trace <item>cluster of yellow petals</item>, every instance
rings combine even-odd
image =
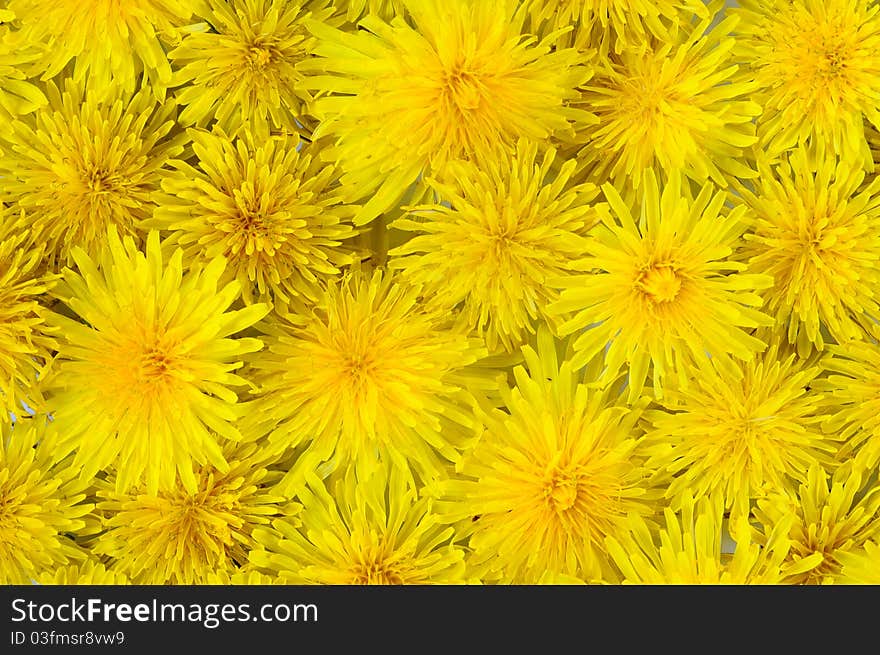
[[[871,0],[226,0],[7,0],[0,3],[0,584],[878,584],[880,556],[880,4]]]

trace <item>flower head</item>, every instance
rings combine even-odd
[[[243,585],[247,586],[262,585],[281,585],[286,584],[283,578],[276,575],[268,575],[256,570],[249,564],[232,573],[222,570],[215,572],[208,573],[206,584],[227,586],[232,585]]]
[[[737,56],[743,62],[742,76],[755,81],[758,86],[753,98],[764,109],[757,123],[761,144],[772,156],[798,144],[811,143],[826,147],[866,166],[871,166],[870,154],[865,140],[863,122],[865,118],[880,128],[880,118],[876,98],[880,90],[880,5],[859,0],[741,0],[740,8],[731,10],[742,18],[737,35]]]
[[[827,432],[835,435],[843,442],[838,457],[844,462],[855,454],[869,467],[874,467],[880,460],[880,346],[875,342],[850,342],[843,346],[832,346],[829,350],[833,356],[826,361],[826,367],[830,373],[825,379],[818,381],[817,386],[828,392],[834,404],[828,412],[822,428]]]
[[[198,489],[192,463],[211,463],[224,473],[229,470],[217,438],[242,439],[236,423],[241,414],[234,389],[246,383],[232,372],[241,366],[241,357],[262,347],[259,339],[231,337],[265,316],[268,308],[260,303],[242,310],[227,311],[240,292],[237,281],[217,289],[226,261],[218,257],[205,266],[182,273],[182,250],[177,249],[167,261],[161,253],[158,231],[148,234],[146,254],[138,250],[132,238],[121,240],[114,230],[108,231],[108,253],[96,263],[78,248],[72,253],[80,272],[67,269],[55,294],[85,323],[80,323],[58,313],[49,318],[62,332],[57,373],[51,388],[54,417],[66,430],[58,446],[66,453],[76,448],[76,461],[87,479],[111,464],[116,464],[116,490],[123,493],[144,480],[147,492],[155,496],[159,488],[175,489],[177,473],[189,493]]]
[[[24,219],[15,220],[8,211],[0,207],[0,423],[8,422],[11,414],[21,412],[24,404],[33,409],[41,411],[43,402],[36,382],[41,372],[51,361],[55,343],[46,324],[46,309],[39,303],[42,296],[54,282],[39,272],[44,248],[33,241],[24,228]]]
[[[811,466],[806,481],[795,491],[782,492],[760,501],[754,515],[763,525],[774,525],[783,515],[792,514],[796,517],[788,535],[792,545],[786,561],[792,568],[785,581],[792,584],[821,584],[833,582],[839,578],[844,557],[847,553],[856,553],[871,540],[876,541],[880,535],[880,490],[871,474],[848,463],[839,467],[831,477],[818,465]]]
[[[445,584],[465,582],[464,550],[454,543],[454,529],[440,525],[432,510],[431,498],[420,498],[399,469],[381,466],[365,478],[357,474],[355,466],[348,468],[344,476],[326,484],[311,472],[307,475],[308,483],[297,495],[304,505],[299,525],[285,519],[273,520],[272,529],[260,528],[253,533],[260,546],[251,551],[251,563],[261,569],[276,573],[286,582],[297,584],[343,584],[376,585]]]
[[[227,259],[227,276],[239,282],[245,302],[250,304],[257,298],[269,300],[280,307],[286,307],[297,297],[312,302],[319,298],[323,281],[340,273],[339,267],[352,262],[350,248],[342,243],[356,234],[350,222],[354,209],[346,203],[338,184],[338,173],[332,164],[320,163],[317,143],[298,151],[298,137],[280,136],[258,141],[249,134],[232,141],[223,134],[192,130],[193,149],[199,160],[197,168],[179,159],[173,163],[175,170],[164,175],[152,226],[172,232],[169,242],[183,247],[186,262],[206,262],[219,255]]]
[[[725,508],[746,505],[750,499],[794,486],[806,480],[807,472],[812,464],[832,466],[838,446],[837,439],[823,433],[821,425],[828,410],[829,400],[826,394],[814,388],[823,368],[820,362],[803,360],[773,345],[763,354],[747,362],[737,362],[735,372],[723,370],[712,359],[690,367],[686,386],[666,390],[662,402],[663,409],[646,413],[652,425],[646,435],[646,451],[652,454],[651,465],[667,471],[673,478],[666,494],[677,501],[690,493],[698,498],[717,494]]]
[[[256,418],[276,424],[268,439],[283,448],[307,445],[308,455],[300,457],[287,478],[292,483],[318,459],[362,465],[375,460],[375,455],[429,479],[444,476],[449,461],[453,461],[477,430],[463,394],[470,376],[480,383],[480,371],[469,372],[468,367],[487,353],[480,342],[453,328],[444,314],[421,305],[418,287],[405,286],[392,276],[380,271],[371,273],[359,269],[328,286],[326,295],[302,327],[279,321],[277,334],[268,341],[266,351],[253,361],[256,379],[263,387]]]
[[[8,124],[14,117],[32,112],[47,103],[47,99],[38,86],[27,80],[37,74],[36,63],[43,54],[41,47],[25,38],[18,31],[10,32],[5,25],[0,28],[0,116],[3,120],[0,124],[0,133],[7,130]]]
[[[23,35],[30,41],[45,44],[44,79],[53,78],[72,61],[75,79],[82,82],[87,76],[91,87],[97,91],[107,88],[112,81],[128,91],[134,90],[138,76],[143,73],[149,81],[149,85],[161,99],[170,80],[172,72],[160,37],[172,40],[175,29],[188,23],[201,0],[8,0],[7,5],[20,22]]]
[[[598,117],[598,124],[586,132],[587,143],[578,156],[589,178],[599,181],[613,180],[621,191],[639,185],[645,171],[650,168],[667,172],[680,168],[691,178],[701,182],[709,179],[724,187],[731,176],[748,177],[754,176],[741,161],[744,149],[756,142],[753,120],[761,108],[749,99],[750,85],[733,79],[737,67],[730,61],[734,40],[729,34],[735,18],[727,18],[709,30],[714,14],[679,29],[670,30],[646,49],[644,45],[628,45],[619,55],[606,58],[584,89],[581,101]]]
[[[303,128],[312,96],[302,87],[303,75],[297,69],[297,64],[310,57],[314,47],[314,39],[304,27],[308,19],[324,22],[330,21],[334,11],[327,0],[207,0],[207,10],[201,13],[210,29],[189,32],[167,56],[177,69],[172,85],[180,88],[176,93],[177,102],[185,107],[180,116],[180,124],[204,127],[212,118],[225,133],[236,134],[247,129],[265,138],[271,130],[297,135]]]
[[[575,88],[590,76],[577,51],[570,48],[553,49],[559,32],[538,42],[522,32],[527,9],[514,0],[491,3],[477,1],[403,0],[412,22],[396,17],[389,25],[373,15],[362,20],[356,33],[343,32],[312,22],[309,28],[319,37],[315,58],[302,63],[301,70],[323,74],[306,79],[305,86],[322,92],[313,107],[322,124],[316,133],[329,135],[336,143],[333,153],[345,171],[344,181],[351,184],[359,195],[373,195],[356,216],[356,224],[366,223],[392,207],[421,173],[433,174],[448,160],[468,158],[481,162],[490,160],[501,146],[513,147],[520,136],[541,139],[570,132],[573,123],[590,120],[588,113],[567,107],[567,102],[576,96]]]
[[[104,530],[95,542],[94,552],[111,560],[113,570],[126,574],[136,584],[207,584],[214,575],[235,576],[247,561],[248,553],[254,545],[253,532],[259,526],[268,525],[273,517],[294,515],[300,507],[272,489],[279,475],[268,471],[261,451],[255,444],[227,447],[225,454],[229,470],[221,471],[209,464],[192,472],[197,481],[194,492],[179,486],[152,494],[141,486],[120,494],[109,483],[98,491],[98,508],[104,515]]]
[[[130,584],[128,577],[123,573],[107,567],[97,559],[89,559],[79,564],[72,564],[42,573],[38,578],[38,582],[43,585],[125,585]]]
[[[744,206],[726,211],[727,194],[717,193],[711,184],[705,185],[696,198],[690,199],[679,175],[673,175],[660,193],[655,175],[649,170],[644,184],[643,199],[637,208],[638,222],[613,186],[602,187],[616,217],[605,217],[585,251],[586,255],[578,264],[584,275],[572,275],[551,283],[562,288],[560,299],[549,306],[551,314],[574,314],[559,327],[562,334],[577,332],[573,365],[581,366],[607,347],[608,375],[615,375],[626,362],[630,367],[629,398],[634,399],[643,391],[649,368],[653,368],[654,394],[662,397],[664,379],[671,376],[683,377],[689,361],[711,357],[723,368],[734,370],[734,359],[749,360],[766,345],[747,331],[772,322],[756,309],[763,301],[755,291],[768,287],[772,281],[768,276],[743,272],[747,268],[736,256],[746,224]]]
[[[646,403],[626,406],[620,394],[620,379],[604,387],[594,383],[602,361],[579,376],[568,359],[559,365],[556,345],[545,327],[538,331],[538,350],[524,346],[525,365],[515,368],[516,387],[504,391],[504,407],[485,416],[486,429],[477,445],[462,460],[455,477],[441,484],[437,511],[446,522],[468,521],[470,534],[468,563],[474,575],[485,581],[535,585],[545,576],[569,576],[586,580],[613,579],[603,540],[625,526],[627,513],[652,514],[651,502],[656,496],[636,440],[642,435],[636,424]]]
[[[449,307],[459,306],[472,330],[485,337],[490,350],[514,350],[533,330],[537,319],[546,317],[543,310],[554,296],[546,280],[570,272],[586,247],[585,234],[597,223],[605,205],[593,202],[600,191],[594,185],[569,183],[576,162],[568,160],[559,167],[553,149],[540,156],[536,144],[521,140],[514,154],[505,156],[482,167],[472,162],[456,162],[445,169],[442,181],[428,181],[443,202],[415,208],[411,217],[393,222],[392,227],[416,234],[391,253],[390,267],[402,269],[405,280],[424,285],[429,296]]]
[[[670,25],[676,26],[694,16],[707,19],[710,10],[702,0],[528,0],[535,23],[547,20],[552,28],[558,29],[573,26],[579,31],[585,33],[587,43],[598,46],[604,57],[610,52],[620,53],[622,49],[644,46],[654,38],[664,38]]]
[[[71,465],[71,458],[61,459],[56,457],[57,434],[44,418],[18,420],[13,427],[0,420],[0,584],[30,584],[42,574],[85,558],[85,553],[71,537],[86,528],[94,506],[86,502],[86,484],[78,478],[79,469]]]
[[[628,519],[628,530],[619,539],[612,537],[607,538],[607,547],[625,583],[690,585],[701,584],[778,584],[784,579],[785,571],[783,565],[790,546],[787,533],[794,518],[790,517],[772,526],[771,533],[760,543],[752,537],[752,528],[740,519],[731,525],[735,546],[732,554],[724,549],[724,510],[719,496],[700,496],[698,500],[687,493],[677,514],[669,507],[664,510],[666,526],[657,537],[643,519],[635,514]]]
[[[404,0],[338,0],[336,4],[340,7],[346,9],[346,17],[349,22],[355,23],[361,18],[368,15],[375,15],[387,21],[397,15],[403,15],[404,9]]]
[[[114,226],[120,234],[140,237],[141,222],[153,212],[152,193],[158,188],[160,168],[183,151],[182,134],[173,132],[174,108],[172,104],[159,105],[146,88],[136,93],[106,91],[102,97],[66,78],[61,89],[52,82],[45,85],[50,103],[36,112],[32,120],[13,122],[0,162],[0,174],[4,176],[2,198],[27,211],[27,219],[35,241],[47,244],[46,266],[59,269],[74,262],[70,252],[76,246],[96,258],[104,248],[108,226]]]
[[[838,582],[849,584],[880,585],[880,567],[878,563],[880,559],[880,542],[866,542],[861,549],[842,553],[838,557],[843,566]]]
[[[796,344],[799,354],[806,356],[811,349],[824,347],[823,327],[837,341],[861,340],[877,330],[880,306],[880,178],[863,187],[864,171],[845,158],[814,157],[804,148],[797,150],[775,167],[759,160],[760,177],[754,182],[754,190],[742,189],[742,196],[754,215],[754,223],[745,236],[747,244],[742,253],[753,270],[773,275],[774,285],[765,293],[767,313],[773,315],[789,343]]]

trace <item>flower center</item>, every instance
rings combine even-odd
[[[642,81],[643,85],[633,95],[633,118],[645,121],[655,121],[662,112],[662,107],[667,100],[666,96],[667,92],[655,82],[651,81]]]
[[[458,66],[445,75],[444,86],[445,90],[454,105],[464,112],[468,112],[478,109],[481,105],[483,98],[483,88],[478,78],[473,74]]]
[[[93,166],[81,171],[81,180],[88,196],[99,196],[120,191],[120,177],[104,168],[99,166]]]
[[[826,217],[817,216],[812,222],[807,224],[806,229],[801,230],[799,236],[799,240],[804,253],[809,256],[811,254],[823,250],[826,234],[821,226],[828,225],[829,221]]]
[[[144,354],[140,363],[140,376],[143,381],[148,382],[153,382],[165,378],[173,366],[173,362],[170,356],[159,348],[155,348]]]
[[[545,502],[553,509],[558,512],[562,512],[571,508],[575,503],[578,497],[578,477],[574,474],[555,468],[549,472],[545,481],[543,490]]]
[[[250,237],[255,238],[265,237],[269,235],[271,222],[270,217],[257,210],[248,209],[239,213],[239,225],[241,230]]]
[[[284,236],[279,233],[278,226],[284,223],[283,216],[277,213],[277,209],[271,206],[261,207],[256,199],[245,203],[238,203],[231,216],[223,217],[217,227],[223,232],[227,233],[228,256],[236,256],[242,254],[249,256],[255,253],[264,253],[269,256],[274,256],[285,240]]]
[[[272,63],[275,57],[275,51],[272,47],[259,44],[254,44],[246,51],[246,58],[248,66],[253,69],[260,69],[264,68]]]
[[[642,272],[637,282],[637,287],[655,302],[663,303],[675,300],[681,288],[681,279],[676,273],[673,267],[669,265],[651,266],[647,271]]]
[[[113,393],[124,397],[127,402],[153,401],[169,393],[173,393],[181,374],[185,374],[180,358],[175,355],[173,346],[160,337],[155,336],[145,343],[134,340],[111,348],[108,352],[107,373],[113,384]]]
[[[381,560],[364,562],[356,566],[352,576],[351,583],[358,585],[403,585],[403,579],[399,572],[392,566]]]
[[[376,371],[375,360],[369,353],[360,352],[358,353],[350,353],[344,356],[343,367],[343,373],[348,379],[351,386],[356,393],[362,393],[368,386],[372,386],[375,382],[374,375]]]
[[[840,77],[844,74],[846,66],[846,55],[845,48],[840,44],[827,44],[819,50],[816,57],[815,66],[815,73],[817,77],[824,79],[831,79]]]

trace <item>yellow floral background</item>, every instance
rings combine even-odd
[[[627,0],[0,0],[0,583],[5,584],[880,584],[880,196],[880,2],[873,0]]]

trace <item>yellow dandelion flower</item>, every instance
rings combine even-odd
[[[843,441],[838,458],[844,462],[856,453],[867,466],[874,467],[880,460],[880,348],[876,342],[868,343],[851,342],[842,347],[833,346],[829,349],[833,355],[825,364],[830,373],[825,379],[818,381],[818,387],[829,392],[834,404],[823,426],[826,432],[833,434]]]
[[[740,8],[731,11],[742,18],[737,35],[737,58],[743,63],[742,76],[758,83],[753,99],[764,108],[758,122],[758,132],[762,146],[773,156],[799,143],[827,144],[830,149],[868,167],[872,165],[864,134],[863,118],[880,127],[880,112],[875,98],[880,92],[880,6],[864,0],[740,0]]]
[[[143,73],[149,81],[149,86],[161,99],[171,79],[172,72],[160,37],[173,38],[175,28],[188,24],[201,0],[89,0],[86,4],[79,0],[8,0],[7,6],[19,19],[23,34],[28,40],[45,44],[46,55],[44,79],[53,78],[72,61],[75,79],[81,81],[88,77],[90,86],[97,91],[107,88],[113,82],[130,91],[134,89],[139,75]]]
[[[211,585],[221,585],[225,586],[234,585],[238,586],[273,585],[280,585],[287,584],[284,579],[280,577],[259,572],[248,565],[240,570],[230,573],[224,570],[208,573],[206,579],[206,584]]]
[[[647,44],[653,38],[665,38],[668,25],[680,23],[684,17],[698,16],[705,19],[710,15],[704,0],[528,0],[536,23],[546,20],[556,29],[572,25],[588,34],[587,41],[598,46],[604,57],[609,51],[620,53],[623,48]]]
[[[253,338],[229,338],[266,316],[267,306],[258,304],[242,310],[226,311],[241,291],[236,281],[217,289],[226,261],[218,257],[203,268],[182,273],[182,250],[177,249],[167,261],[163,258],[157,231],[149,233],[145,255],[138,250],[132,238],[121,240],[112,228],[108,233],[108,254],[95,263],[80,248],[72,251],[80,272],[65,269],[63,282],[54,292],[85,324],[55,313],[48,318],[63,334],[57,371],[51,390],[55,419],[66,428],[59,447],[66,452],[76,449],[76,461],[87,479],[111,464],[117,465],[116,486],[123,493],[145,478],[147,491],[154,496],[159,488],[174,489],[177,473],[188,492],[198,489],[191,462],[209,462],[223,472],[230,470],[215,435],[236,441],[242,437],[235,424],[242,413],[234,389],[247,383],[232,372],[241,366],[240,357],[261,348],[261,341]]]
[[[416,234],[409,241],[390,252],[389,268],[402,268],[405,280],[423,285],[433,300],[449,307],[460,306],[469,326],[486,339],[490,351],[500,346],[509,351],[520,346],[538,318],[546,320],[545,307],[555,297],[545,280],[573,271],[572,264],[586,249],[585,235],[598,222],[605,205],[593,202],[600,191],[594,184],[570,184],[576,161],[566,161],[560,168],[554,149],[540,155],[536,144],[521,140],[515,152],[481,167],[472,162],[454,162],[445,169],[442,182],[433,180],[428,183],[445,202],[415,208],[413,216],[393,222],[392,227]]]
[[[0,423],[8,423],[11,414],[22,412],[23,404],[36,410],[43,410],[43,401],[37,385],[37,379],[51,361],[55,344],[46,325],[46,311],[40,303],[41,298],[51,286],[52,280],[38,273],[44,253],[42,246],[32,242],[24,228],[24,219],[15,220],[0,205]]]
[[[847,584],[880,585],[880,543],[866,542],[862,549],[843,553],[838,556],[843,566],[841,574],[837,582]]]
[[[128,577],[124,574],[111,568],[109,569],[102,563],[95,559],[90,559],[80,564],[73,564],[50,571],[45,572],[39,576],[38,582],[43,585],[126,585],[130,584]]]
[[[46,265],[55,268],[72,265],[71,250],[80,246],[92,257],[98,256],[105,246],[107,227],[113,224],[122,235],[138,235],[141,222],[152,214],[154,206],[150,196],[159,186],[159,171],[169,160],[182,152],[184,135],[174,129],[174,108],[172,104],[158,105],[145,88],[134,95],[119,91],[106,93],[103,99],[68,79],[60,90],[52,81],[46,87],[50,104],[36,112],[32,121],[14,121],[0,161],[0,173],[4,178],[1,196],[26,211],[35,240],[47,245]]]
[[[736,18],[728,17],[709,30],[714,13],[683,29],[669,30],[647,50],[636,45],[623,49],[619,56],[607,59],[597,66],[594,76],[584,88],[581,101],[597,116],[599,122],[586,133],[589,140],[578,156],[590,179],[614,182],[621,191],[639,186],[644,171],[653,168],[667,172],[681,168],[689,178],[702,182],[709,179],[724,187],[731,176],[746,178],[754,175],[742,162],[743,149],[756,143],[753,118],[760,113],[760,107],[749,100],[750,88],[747,83],[732,80],[737,68],[730,59],[735,40],[729,35]]]
[[[11,32],[3,26],[0,30],[0,118],[0,131],[7,131],[8,122],[17,116],[29,113],[47,104],[47,99],[38,86],[28,80],[36,75],[35,63],[44,55],[39,45],[28,41],[17,31]]]
[[[361,18],[367,15],[375,15],[387,21],[397,15],[403,15],[404,11],[404,0],[337,0],[336,5],[341,8],[345,8],[346,12],[346,17],[349,22],[356,22]]]
[[[554,48],[559,32],[538,41],[521,33],[528,9],[514,0],[496,2],[446,2],[442,0],[402,0],[413,21],[406,22],[398,16],[389,25],[373,15],[362,20],[356,33],[339,31],[313,21],[309,27],[320,39],[313,58],[300,64],[301,71],[321,73],[303,84],[320,92],[313,111],[323,121],[315,135],[329,135],[337,144],[329,153],[346,171],[343,181],[352,185],[359,195],[373,195],[356,216],[356,224],[366,223],[392,207],[421,173],[434,174],[446,161],[465,158],[486,162],[502,146],[513,147],[520,136],[541,140],[552,135],[564,136],[574,123],[591,120],[588,113],[566,106],[576,95],[575,88],[589,78],[589,69],[581,64],[582,56],[572,48]]]
[[[391,467],[378,467],[366,478],[357,474],[356,467],[349,467],[342,478],[326,485],[315,474],[309,473],[307,485],[298,495],[303,505],[300,525],[278,518],[272,522],[273,529],[258,528],[253,533],[260,546],[251,551],[251,563],[260,569],[277,573],[284,581],[295,584],[338,584],[377,585],[444,584],[465,582],[464,550],[454,543],[454,529],[440,524],[432,511],[432,500],[426,497],[420,498],[399,469]]]
[[[78,469],[71,466],[70,459],[60,460],[56,456],[57,433],[51,428],[47,428],[45,418],[19,420],[13,427],[0,420],[0,584],[30,584],[44,573],[85,558],[85,552],[72,540],[72,535],[85,528],[94,505],[86,503],[85,483],[77,479]]]
[[[785,580],[792,584],[832,584],[840,575],[843,558],[847,553],[856,553],[871,540],[876,541],[880,535],[880,490],[869,473],[848,464],[837,469],[832,478],[819,466],[811,467],[806,481],[794,492],[776,495],[760,501],[754,515],[763,525],[772,525],[791,512],[796,518],[788,533],[792,546],[786,561],[798,569]]]
[[[322,282],[328,277],[339,274],[339,267],[352,263],[350,249],[342,243],[356,234],[350,222],[354,209],[345,203],[334,166],[320,163],[316,144],[309,145],[299,153],[297,136],[281,136],[259,141],[249,134],[233,141],[222,134],[192,130],[193,149],[199,161],[197,167],[180,160],[173,162],[174,171],[166,174],[162,181],[163,193],[156,196],[157,208],[149,225],[172,232],[169,243],[182,247],[187,263],[206,262],[221,255],[227,258],[227,277],[239,280],[245,303],[253,303],[256,295],[285,308],[295,298],[304,298],[311,302],[318,299]]]
[[[546,575],[570,576],[584,580],[614,580],[603,539],[623,528],[628,513],[651,514],[650,502],[656,495],[636,443],[641,434],[636,424],[646,403],[626,407],[620,394],[621,379],[603,388],[595,384],[595,376],[603,364],[589,367],[584,375],[576,374],[570,361],[558,363],[556,345],[545,327],[538,331],[538,348],[524,347],[525,366],[515,367],[516,387],[504,391],[505,408],[485,416],[486,429],[477,446],[461,460],[456,477],[440,484],[437,511],[445,522],[470,522],[469,567],[481,580],[534,585]]]
[[[744,251],[751,269],[772,275],[775,283],[765,294],[765,311],[776,318],[779,329],[804,357],[813,348],[823,349],[825,339],[822,328],[840,342],[864,338],[872,332],[877,333],[877,321],[880,317],[880,179],[862,187],[865,173],[850,160],[827,157],[813,157],[804,149],[798,149],[775,167],[759,160],[760,175],[753,190],[742,189],[742,196],[756,219],[745,237],[747,245]]]
[[[724,509],[719,497],[702,496],[697,500],[689,493],[682,501],[680,510],[677,514],[670,508],[664,508],[666,526],[657,537],[641,517],[634,515],[629,518],[627,531],[619,540],[613,537],[607,538],[607,547],[626,584],[673,584],[677,585],[714,584],[780,584],[785,576],[783,565],[790,547],[787,533],[794,518],[790,516],[773,526],[770,533],[762,544],[753,539],[751,527],[740,519],[733,521],[730,527],[735,543],[734,553],[727,553],[724,547]]]
[[[832,466],[838,446],[837,439],[824,434],[821,425],[825,419],[829,401],[827,395],[814,388],[823,368],[821,362],[802,360],[773,345],[763,354],[747,362],[737,362],[735,372],[722,369],[713,359],[690,367],[686,386],[666,390],[662,402],[663,409],[647,412],[651,425],[646,435],[646,451],[653,455],[648,463],[674,476],[666,495],[678,500],[691,493],[700,498],[711,494],[719,496],[725,509],[773,491],[788,488],[806,480],[808,470],[813,465]]]
[[[478,384],[480,373],[466,368],[487,354],[481,342],[449,327],[445,314],[422,306],[418,287],[403,286],[394,277],[380,271],[370,273],[357,270],[328,286],[326,295],[302,327],[279,321],[277,334],[267,340],[267,349],[253,360],[254,379],[263,386],[255,420],[277,422],[268,439],[283,448],[305,445],[307,449],[285,479],[293,485],[302,471],[309,471],[317,459],[364,465],[375,459],[367,455],[378,452],[381,458],[429,479],[445,475],[447,466],[469,442],[476,428],[462,393],[471,379]]]
[[[655,174],[649,170],[644,183],[643,200],[637,208],[639,222],[611,185],[602,187],[616,217],[604,217],[578,266],[587,273],[550,282],[562,288],[560,299],[549,306],[551,314],[575,314],[560,326],[560,334],[579,333],[574,342],[576,367],[586,363],[607,347],[608,375],[614,375],[625,363],[630,365],[630,400],[640,395],[651,367],[655,396],[662,397],[664,379],[670,376],[685,377],[688,361],[712,357],[722,369],[735,369],[733,358],[747,360],[766,345],[746,331],[772,321],[756,309],[763,301],[755,291],[768,287],[773,281],[769,276],[744,272],[746,266],[734,258],[746,226],[746,208],[724,209],[728,196],[707,183],[694,200],[687,197],[680,175],[674,173],[660,194]]]
[[[177,69],[172,86],[183,87],[176,92],[177,102],[185,107],[179,117],[182,125],[196,124],[203,127],[213,118],[223,131],[234,134],[242,130],[251,130],[263,136],[274,130],[295,134],[301,132],[312,97],[302,86],[303,76],[296,68],[297,64],[311,56],[315,40],[305,28],[305,21],[311,19],[323,22],[332,21],[333,9],[326,0],[310,0],[291,2],[280,0],[207,0],[208,9],[202,13],[209,29],[187,33],[168,56]]]
[[[104,513],[104,531],[96,540],[93,552],[112,561],[112,569],[125,574],[136,584],[208,584],[213,576],[236,576],[247,562],[249,550],[255,545],[252,532],[259,526],[268,525],[273,517],[295,515],[299,506],[273,490],[279,474],[266,470],[262,452],[252,443],[236,449],[228,448],[224,454],[229,464],[227,472],[207,464],[195,470],[196,488],[193,492],[178,486],[153,494],[140,486],[122,494],[112,489],[112,479],[98,491],[98,509]]]
[[[865,131],[867,140],[871,155],[871,160],[874,165],[866,169],[870,172],[877,172],[877,163],[880,162],[880,128],[876,127],[869,122],[865,120]]]

